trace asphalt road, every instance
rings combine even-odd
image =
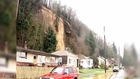
[[[125,77],[125,71],[124,70],[120,70],[120,71],[111,77],[110,79],[124,79]]]

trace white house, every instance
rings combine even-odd
[[[92,59],[81,54],[79,56],[80,62],[80,66],[82,66],[84,68],[92,68],[93,66],[93,59]]]
[[[56,55],[58,55],[62,57],[63,58],[59,58],[59,62],[61,62],[63,64],[69,65],[77,67],[78,66],[77,62],[78,64],[78,57],[75,55],[66,50],[61,50],[57,51],[51,54]]]
[[[30,64],[37,64],[37,66],[42,66],[43,63],[47,65],[53,64],[57,65],[58,64],[58,60],[59,56],[57,55],[55,55],[41,51],[34,50],[22,48],[21,47],[17,47],[16,59],[17,63],[18,64],[22,64],[20,63],[25,64],[23,63]]]
[[[89,58],[85,59],[81,59],[80,61],[81,61],[80,65],[84,68],[92,68],[93,66],[93,59],[87,59]]]
[[[102,62],[106,62],[104,61],[104,57],[99,56],[98,59],[99,60],[98,65],[100,66]]]
[[[108,67],[111,66],[111,65],[108,59],[106,59],[106,64]]]
[[[100,56],[98,58],[99,62],[98,66],[99,64],[99,68],[101,64],[103,62],[105,62],[105,58]],[[106,66],[110,66],[109,60],[107,58],[106,61]]]
[[[9,43],[5,42],[4,49],[3,51],[0,51],[0,79],[15,79],[16,77],[16,54],[8,52],[8,44]]]
[[[1,79],[8,78],[16,78],[16,54],[9,53],[1,52],[0,53],[0,79],[3,78]]]

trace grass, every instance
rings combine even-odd
[[[92,74],[96,76],[101,75],[105,73],[105,70],[103,69],[97,68],[93,68],[95,69],[79,69],[79,72],[85,74]],[[80,76],[80,79],[85,78],[90,76],[86,75],[84,76]],[[108,72],[112,72],[112,68],[110,68],[106,71]]]
[[[88,74],[95,73],[99,73],[104,72],[104,69],[95,68],[93,69],[80,69],[79,71],[84,74]]]

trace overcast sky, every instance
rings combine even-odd
[[[140,44],[139,34],[140,34],[139,28],[140,26],[140,0],[60,0],[62,4],[65,4],[73,8],[74,11],[75,9],[78,18],[92,30],[96,33],[102,37],[103,37],[103,28],[105,25],[106,31],[106,41],[109,42],[113,43],[114,41],[117,46],[117,47],[121,47],[121,56],[122,54],[123,48],[124,43],[130,43],[134,42],[138,48],[138,46],[140,47],[139,43]]]

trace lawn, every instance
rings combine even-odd
[[[93,68],[95,69],[80,69],[79,72],[86,75],[79,76],[81,77],[79,78],[81,79],[89,76],[87,75],[90,74],[97,76],[97,75],[101,75],[105,73],[105,70],[103,69],[97,68]],[[112,72],[112,68],[110,68],[106,71],[108,72]]]

